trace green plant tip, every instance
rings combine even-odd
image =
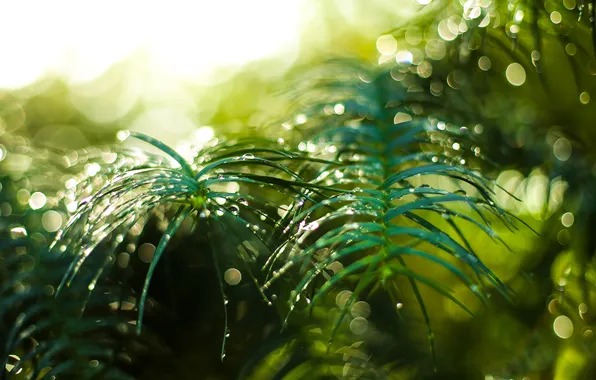
[[[202,209],[205,205],[207,200],[207,196],[203,195],[198,195],[190,198],[190,203],[193,208],[197,210],[198,210]]]

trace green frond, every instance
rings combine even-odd
[[[334,162],[338,165],[311,166],[311,182],[328,185],[330,194],[325,200],[312,203],[294,215],[291,224],[294,231],[291,237],[274,252],[264,268],[269,278],[262,288],[266,289],[289,271],[297,272],[299,277],[288,303],[289,313],[305,298],[310,310],[315,306],[316,301],[340,285],[353,287],[353,292],[339,313],[330,340],[353,303],[379,285],[388,292],[405,290],[395,286],[397,277],[407,278],[424,317],[431,351],[434,357],[434,334],[419,284],[427,286],[449,299],[468,313],[474,313],[436,281],[408,268],[407,258],[414,256],[442,267],[455,276],[484,303],[488,302],[489,288],[485,288],[483,278],[507,299],[511,299],[511,291],[482,262],[452,217],[464,220],[492,239],[501,240],[491,228],[491,220],[497,220],[506,225],[512,225],[505,211],[494,203],[492,184],[475,169],[482,163],[473,135],[464,128],[459,128],[431,116],[420,116],[411,108],[403,106],[411,95],[406,92],[386,92],[387,80],[392,81],[388,72],[367,72],[363,67],[355,67],[351,72],[349,64],[343,67],[344,73],[353,73],[335,87],[333,82],[316,80],[318,73],[313,74],[312,94],[323,99],[315,102],[309,97],[308,121],[299,127],[301,136],[312,136],[306,143],[311,156]],[[333,194],[336,188],[346,189],[347,194]],[[313,285],[318,277],[324,278],[320,286]],[[301,87],[299,93],[304,96],[311,92]],[[310,287],[315,291],[311,299],[307,295]],[[340,269],[331,269],[334,263],[340,263]],[[364,82],[361,77],[372,78]]]
[[[212,230],[214,221],[230,233],[242,237],[241,243],[254,240],[271,251],[277,235],[282,236],[288,231],[281,221],[278,211],[281,206],[313,199],[312,196],[331,189],[327,186],[318,185],[304,180],[295,171],[306,165],[328,163],[300,153],[266,147],[280,144],[273,142],[257,148],[252,141],[223,142],[199,152],[193,163],[187,163],[173,150],[157,140],[138,133],[129,134],[158,148],[175,160],[180,168],[170,167],[161,160],[152,165],[127,166],[120,170],[113,168],[107,175],[104,183],[91,195],[78,199],[77,209],[63,229],[59,231],[51,247],[58,256],[70,262],[56,290],[57,297],[68,288],[79,288],[84,282],[86,298],[90,300],[96,285],[113,264],[116,251],[133,226],[143,225],[151,214],[157,212],[169,214],[168,210],[178,204],[178,211],[166,229],[150,263],[138,303],[137,333],[142,331],[144,310],[153,274],[170,240],[189,217],[201,229]],[[251,258],[238,251],[239,261],[255,284],[259,285],[258,274],[251,269],[253,261],[259,262],[268,256]],[[220,286],[224,301],[223,283],[220,277]],[[214,251],[214,262],[221,260]],[[215,270],[221,277],[220,267]],[[270,302],[263,292],[265,302]],[[82,309],[88,305],[83,301]]]

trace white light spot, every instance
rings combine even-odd
[[[562,225],[566,227],[570,227],[573,225],[574,221],[574,216],[571,212],[567,212],[562,215],[561,220]]]
[[[47,200],[46,195],[40,192],[34,192],[29,199],[29,205],[31,209],[36,210],[41,208],[45,206]]]
[[[450,41],[454,40],[458,35],[458,33],[454,33],[449,27],[449,20],[445,19],[444,19],[439,22],[438,27],[438,33],[439,35],[443,40]]]
[[[297,116],[296,114],[295,120],[296,124],[301,125],[299,124],[303,124],[307,122],[307,116],[304,114],[298,114]]]
[[[212,127],[206,126],[205,126],[198,128],[195,132],[195,139],[197,143],[205,143],[211,140],[214,136],[214,131]]]
[[[381,35],[376,42],[377,49],[381,54],[386,55],[391,55],[396,53],[397,49],[397,42],[395,38],[391,35]]]
[[[62,222],[62,218],[61,214],[53,210],[50,210],[45,212],[42,216],[41,220],[42,226],[46,231],[51,232],[55,232],[61,228]]]
[[[23,227],[12,227],[10,231],[10,236],[12,239],[23,238],[27,236],[27,230]]]
[[[127,130],[121,130],[117,132],[116,137],[118,141],[122,142],[127,139],[130,135],[130,132]]]
[[[236,193],[239,191],[240,187],[239,183],[237,182],[231,182],[226,185],[226,191],[230,193]],[[222,198],[223,199],[223,203],[218,202],[218,203],[223,204],[227,201],[226,200]]]
[[[573,323],[569,317],[562,315],[556,318],[553,323],[553,330],[557,336],[563,339],[567,339],[571,337],[573,333],[574,328]]]
[[[407,51],[398,51],[396,55],[396,59],[397,63],[401,63],[410,64],[413,62],[413,55],[411,52]]]
[[[506,70],[506,78],[512,85],[516,86],[520,86],[524,84],[526,80],[526,74],[525,70],[521,64],[514,62],[509,65]]]

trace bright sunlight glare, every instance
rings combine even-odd
[[[301,7],[305,0],[234,0],[224,1],[202,0],[170,0],[166,2],[155,2],[139,0],[118,1],[114,0],[95,1],[75,0],[20,0],[0,2],[0,14],[4,15],[0,27],[0,35],[4,36],[0,64],[0,88],[18,88],[28,85],[46,74],[60,74],[72,83],[88,82],[103,74],[111,65],[135,53],[142,53],[165,73],[191,80],[201,80],[210,77],[215,68],[223,66],[239,66],[248,62],[280,53],[291,62],[295,59],[300,29]]]

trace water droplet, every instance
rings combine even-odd
[[[297,116],[296,114],[295,120],[296,124],[302,124],[306,123],[308,119],[306,115],[304,114],[298,114]]]
[[[402,309],[404,305],[402,305],[404,304],[399,302],[396,304],[396,308],[398,309]]]
[[[238,215],[239,211],[239,207],[235,205],[230,205],[228,209],[232,214],[237,215]]]
[[[253,154],[247,153],[242,156],[243,161],[244,160],[251,160],[255,158],[255,156]]]
[[[237,201],[237,203],[247,206],[248,205],[248,201],[244,198],[238,198]]]
[[[130,132],[127,130],[119,130],[116,135],[117,139],[121,142],[125,140],[130,136]]]
[[[23,238],[27,236],[27,231],[24,227],[20,226],[16,227],[11,228],[10,232],[10,236],[12,240],[13,239]]]

